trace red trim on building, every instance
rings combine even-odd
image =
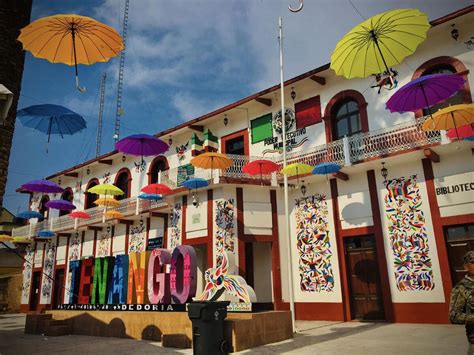
[[[83,248],[85,236],[85,231],[82,232],[81,240],[80,255],[79,259],[80,258],[81,258],[83,254]]]
[[[161,155],[154,158],[151,163],[147,173],[148,179],[148,184],[151,184],[152,182],[153,174],[152,176],[152,171],[156,163],[157,164],[159,162],[164,162],[165,164],[165,169],[163,170],[168,170],[169,168],[169,164],[167,158],[164,156]]]
[[[187,201],[187,197],[188,196],[184,195],[182,197],[182,209],[181,228],[181,237],[183,246],[185,244],[187,239],[186,236],[186,219]]]
[[[207,227],[208,231],[207,238],[207,258],[208,268],[214,267],[213,266],[214,259],[213,250],[213,190],[211,189],[207,191]]]
[[[445,300],[443,311],[446,316],[449,310],[449,306],[450,294],[452,286],[451,274],[449,264],[447,251],[439,208],[435,191],[434,176],[432,162],[427,158],[422,159],[423,170],[428,198],[434,234],[436,242],[437,252],[444,292]]]
[[[342,316],[344,313],[344,307],[342,303],[318,302],[310,302],[306,303],[300,302],[295,302],[295,316],[297,320],[315,320],[338,321],[342,321],[346,320]]]
[[[468,104],[472,103],[472,99],[471,94],[468,78],[469,71],[466,67],[463,62],[456,58],[448,56],[439,56],[431,59],[425,62],[419,67],[415,71],[412,77],[412,80],[416,79],[422,76],[424,72],[436,67],[444,65],[449,65],[455,70],[458,75],[462,75],[465,81],[464,85],[460,91],[464,104]],[[415,117],[423,117],[423,110],[419,110],[415,112]]]
[[[457,216],[441,217],[441,224],[444,226],[467,224],[474,223],[474,213],[470,213],[472,214],[459,215]]]
[[[357,102],[359,111],[359,115],[361,124],[362,132],[368,132],[369,130],[367,107],[368,104],[363,95],[359,92],[355,90],[350,89],[348,90],[344,90],[332,97],[328,103],[325,108],[323,119],[325,124],[326,139],[326,143],[333,142],[333,125],[332,118],[334,106],[335,108],[341,100],[349,99],[349,98],[353,99]]]
[[[61,265],[59,266],[55,266],[54,270],[54,275],[52,282],[52,288],[51,301],[48,307],[46,308],[51,309],[52,309],[55,299],[55,293],[56,279],[56,275],[58,270],[64,270],[64,281],[62,282],[66,282],[67,278],[66,269],[65,265]],[[59,304],[63,304],[64,302],[64,288],[65,284],[64,283],[61,287],[62,289],[60,293],[60,300]]]
[[[393,303],[394,317],[394,322],[399,323],[420,323],[443,324],[449,323],[447,307],[445,303]]]
[[[243,198],[243,188],[237,186],[236,191],[236,196],[237,218],[237,227],[238,249],[238,261],[239,275],[245,278],[246,274],[245,265],[245,247],[244,226],[244,222],[243,211],[244,207]]]
[[[47,304],[41,304],[41,295],[43,283],[44,273],[44,262],[46,251],[45,247],[47,242],[43,242],[43,246],[42,247],[43,251],[42,258],[41,267],[37,268],[41,273],[40,281],[39,286],[39,296],[38,301],[37,312],[42,313],[46,310],[47,306]]]
[[[244,155],[248,156],[249,154],[249,141],[248,132],[247,128],[242,130],[238,131],[228,135],[221,137],[221,152],[225,154],[226,153],[226,142],[233,139],[238,137],[243,136],[244,140]]]
[[[376,179],[374,170],[368,170],[367,175],[371,206],[372,216],[374,225],[373,227],[376,246],[377,258],[380,278],[385,318],[387,321],[392,322],[394,318],[391,294],[388,272],[387,261],[384,246],[384,236],[381,218]]]
[[[129,224],[126,224],[126,228],[125,241],[125,255],[128,255],[129,253],[129,235],[130,229]]]
[[[145,251],[147,250],[149,237],[150,227],[150,217],[147,217],[146,220],[146,227],[145,244]]]
[[[375,230],[374,226],[369,226],[361,227],[346,229],[342,229],[342,225],[341,224],[341,229],[339,233],[341,237],[345,238],[346,237],[353,237],[367,235],[374,234]]]
[[[125,167],[122,167],[116,174],[114,180],[114,185],[117,186],[117,181],[121,174],[126,173],[128,177],[127,181],[128,183],[127,188],[127,192],[125,197],[122,198],[129,198],[131,195],[131,189],[132,177],[131,173],[129,169]]]
[[[166,248],[167,248],[168,238],[168,224],[169,216],[167,215],[163,217],[164,222],[164,226],[163,243],[163,247]]]
[[[92,255],[95,259],[96,256],[96,252],[97,238],[97,230],[94,230],[94,236],[93,247],[93,251]]]
[[[195,237],[186,239],[185,243],[182,244],[184,245],[206,245],[208,248],[208,236],[206,235],[207,236]],[[207,261],[208,263],[209,261],[209,256]]]
[[[283,300],[282,299],[282,286],[281,277],[280,256],[279,249],[278,226],[278,214],[277,197],[276,190],[270,190],[270,198],[272,217],[272,237],[271,250],[273,285],[273,299],[276,310],[282,309]]]
[[[273,234],[267,235],[261,235],[245,234],[243,238],[243,239],[246,243],[259,242],[272,242],[274,241],[274,237]]]
[[[112,226],[111,228],[110,239],[111,243],[110,244],[110,256],[111,256],[115,255],[113,253],[113,244],[115,233],[115,226]]]

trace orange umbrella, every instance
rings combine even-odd
[[[97,205],[99,206],[116,207],[120,206],[120,201],[116,200],[112,198],[108,199],[106,197],[104,198],[99,198],[93,202]]]
[[[225,155],[221,153],[207,152],[195,157],[190,161],[193,166],[198,167],[205,169],[211,169],[211,180],[212,176],[213,169],[221,169],[221,170],[229,168],[233,163],[233,161]]]
[[[112,210],[108,210],[110,211],[105,212],[105,216],[111,218],[118,219],[122,219],[124,217],[123,213],[122,213],[118,211]]]

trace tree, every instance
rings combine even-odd
[[[17,106],[21,90],[21,84],[24,65],[24,52],[21,44],[17,39],[20,33],[20,29],[27,25],[30,21],[31,10],[32,6],[32,0],[0,0],[0,83],[7,87],[13,94],[13,101],[7,117],[5,121],[0,123],[0,208],[3,207],[3,197],[5,193],[8,171],[8,167],[15,125]]]

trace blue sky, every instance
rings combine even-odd
[[[286,6],[298,4],[296,0],[131,0],[126,58],[123,101],[124,113],[121,126],[121,137],[136,133],[155,133],[196,117],[278,83],[279,75],[277,30],[279,15],[284,18],[285,78],[290,78],[329,62],[330,55],[338,40],[362,19],[347,0],[306,0],[303,11],[293,15]],[[14,191],[18,186],[30,180],[42,178],[96,156],[95,151],[100,78],[103,72],[107,72],[106,100],[101,154],[112,150],[117,88],[118,58],[105,63],[79,67],[81,84],[88,89],[83,95],[75,89],[73,68],[62,64],[52,64],[27,53],[19,108],[37,104],[49,103],[63,105],[83,115],[88,124],[87,129],[73,136],[53,137],[46,154],[46,135],[16,124],[4,205],[14,213],[27,208],[27,196]],[[75,13],[96,18],[120,31],[124,0],[60,0],[34,0],[31,20],[59,13]],[[351,0],[365,18],[395,8],[417,8],[427,13],[432,20],[471,4],[471,0],[458,0],[450,2],[445,0],[390,1],[384,0]]]

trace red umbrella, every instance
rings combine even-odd
[[[167,185],[156,183],[145,186],[141,190],[142,192],[150,194],[156,194],[163,195],[172,193],[172,191]]]
[[[265,174],[270,174],[276,171],[280,170],[280,166],[272,161],[268,160],[257,160],[250,162],[243,166],[242,171],[247,174],[252,175],[256,175],[260,174],[260,178],[262,181],[262,175]]]
[[[450,129],[447,133],[448,138],[452,139],[450,140],[455,140],[463,138],[465,139],[474,136],[474,125],[470,124],[472,125],[468,125],[462,126],[457,128],[457,132],[456,134],[456,129]]]
[[[88,219],[92,217],[87,213],[82,211],[74,211],[76,212],[71,212],[69,215],[69,217],[76,218],[84,219]]]

